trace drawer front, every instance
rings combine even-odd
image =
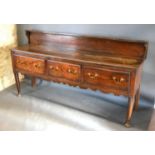
[[[47,65],[48,63],[47,67],[48,65],[48,75],[56,77],[63,77],[62,66],[62,64],[58,62],[53,62],[55,61],[51,62],[53,61],[48,61]]]
[[[18,55],[14,56],[15,60],[15,67],[18,69],[25,71],[32,72],[30,73],[44,74],[45,70],[45,61],[41,59],[28,57],[26,56],[16,56]]]
[[[79,65],[68,63],[53,61],[49,60],[47,64],[48,64],[48,75],[55,77],[65,78],[66,79],[74,81],[80,81],[80,75],[81,71],[80,67],[81,69],[80,65]]]
[[[128,91],[129,81],[129,73],[123,72],[118,72],[113,70],[103,69],[98,69],[94,68],[84,67],[84,82],[89,84],[96,85],[96,87],[100,88],[101,87],[107,87],[111,89],[114,88],[112,89],[117,89],[121,90]]]

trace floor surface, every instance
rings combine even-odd
[[[122,125],[124,121],[127,107],[127,99],[123,97],[118,97],[111,95],[104,94],[100,92],[94,92],[90,90],[83,90],[59,84],[44,82],[40,85],[33,89],[30,85],[29,81],[24,81],[22,84],[22,95],[19,97],[16,96],[16,90],[15,85],[1,92],[0,93],[0,130],[30,130],[34,131],[39,130],[61,130],[59,131],[68,130],[79,130],[90,131],[94,130],[96,131],[115,130],[119,131],[146,130],[150,121],[154,107],[154,100],[146,95],[141,96],[140,108],[138,112],[134,113],[132,121],[132,128],[126,128]],[[143,89],[147,87],[142,86]],[[74,108],[69,107],[73,106]]]

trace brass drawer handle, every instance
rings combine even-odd
[[[17,60],[17,64],[25,64],[25,62],[23,61]]]
[[[21,64],[20,60],[17,60],[18,65],[20,62]]]
[[[118,82],[118,79],[114,76],[112,77],[113,81]]]
[[[77,74],[77,70],[68,69],[67,72],[73,74]]]
[[[53,70],[55,68],[52,66],[48,67]]]
[[[55,66],[50,66],[49,69],[57,71],[61,70],[60,69],[58,66],[54,67]]]
[[[125,80],[123,77],[119,78],[118,78],[115,76],[112,77],[113,81],[117,82],[118,83],[126,81]]]
[[[59,71],[60,69],[57,65],[55,68],[56,71]]]
[[[98,74],[97,73],[93,74],[92,73],[88,73],[88,76],[92,79],[94,79],[98,77]]]
[[[36,68],[40,68],[41,66],[41,64],[34,64],[35,69]]]
[[[124,82],[125,80],[122,76],[120,79],[120,82]]]

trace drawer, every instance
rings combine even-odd
[[[53,61],[50,60],[50,62],[49,60],[47,64],[48,68],[48,75],[51,76],[56,77],[63,78],[74,81],[80,81],[80,77],[81,69],[80,65],[68,63],[63,62]]]
[[[105,69],[92,68],[88,67],[84,67],[84,82],[89,84],[94,85],[98,88],[103,87],[109,87],[111,90],[112,88],[115,89],[128,90],[129,83],[129,79],[130,77],[128,72],[121,72],[113,70]]]
[[[48,61],[47,64],[48,71],[48,75],[56,77],[63,77],[62,64],[58,62],[50,61]]]
[[[20,70],[31,72],[31,73],[44,74],[45,70],[45,60],[41,59],[35,58],[24,56],[20,56],[14,55],[15,67]]]

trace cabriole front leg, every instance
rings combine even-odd
[[[130,127],[130,123],[133,111],[134,104],[135,100],[135,97],[129,97],[128,102],[128,110],[126,119],[125,123],[125,127]]]
[[[137,91],[135,98],[135,102],[134,109],[136,112],[138,109],[140,98],[140,87]]]
[[[15,82],[16,82],[17,94],[19,96],[21,91],[20,86],[19,73],[18,72],[14,72]]]

